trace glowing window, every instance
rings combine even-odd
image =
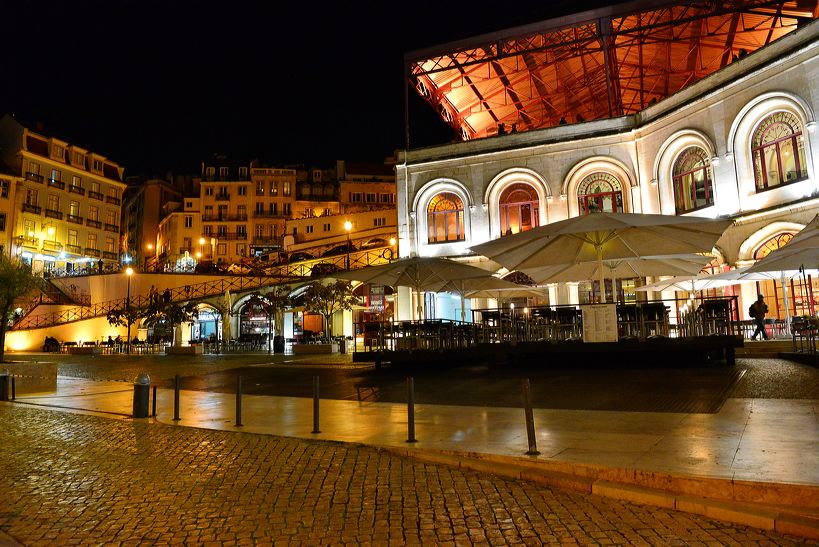
[[[504,189],[500,196],[499,205],[501,228],[501,234],[506,235],[529,230],[539,225],[539,200],[535,189],[525,183],[515,183]]]
[[[599,212],[623,212],[622,188],[619,180],[609,173],[597,172],[586,176],[579,185],[577,190],[580,214],[582,215]]]
[[[757,248],[754,254],[754,259],[758,260],[763,258],[772,252],[786,245],[795,235],[791,233],[781,233],[771,238]]]
[[[794,115],[788,112],[777,112],[768,116],[758,125],[753,134],[752,141],[752,151],[756,189],[760,191],[805,179],[807,175],[805,152],[801,123]]]
[[[441,243],[464,240],[464,209],[462,200],[456,195],[452,193],[440,193],[433,197],[427,208],[428,232],[428,243]]]
[[[683,151],[674,163],[672,174],[676,209],[677,215],[705,207],[714,205],[713,189],[708,156],[704,150],[698,147],[689,147]]]

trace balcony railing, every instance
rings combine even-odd
[[[212,234],[208,235],[206,234],[202,237],[215,237],[218,241],[247,240],[247,232],[223,232],[221,233]]]
[[[239,214],[229,215],[223,214],[221,215],[218,214],[214,215],[202,215],[202,222],[227,221],[247,221],[248,219],[247,214]]]
[[[104,200],[104,197],[102,193],[94,191],[88,191],[88,195],[89,197],[97,200],[102,201]]]
[[[120,198],[112,196],[107,196],[105,200],[106,202],[112,204],[119,205],[122,203],[121,202]]]
[[[29,212],[37,214],[41,214],[41,207],[36,205],[27,203],[23,203],[22,206],[22,211],[25,212]]]
[[[86,225],[95,228],[100,228],[102,227],[102,223],[98,220],[86,219]]]
[[[86,192],[85,189],[80,186],[72,185],[68,186],[68,191],[71,193],[76,193],[81,195],[85,195]]]
[[[85,254],[89,256],[98,257],[100,256],[100,250],[98,249],[86,247],[85,250]]]
[[[106,231],[119,233],[119,226],[112,224],[104,223],[104,228]]]
[[[102,256],[104,259],[117,260],[118,258],[118,252],[104,251],[102,252]]]
[[[70,253],[78,255],[82,254],[82,249],[81,247],[77,245],[68,244],[66,245],[65,246],[65,250]]]
[[[49,178],[48,181],[48,186],[55,187],[59,189],[64,189],[66,184],[62,181],[53,178]]]
[[[62,220],[64,215],[63,213],[57,210],[47,209],[45,209],[45,216],[48,218],[56,218],[54,219]]]
[[[76,215],[68,214],[67,217],[67,221],[70,222],[77,224],[83,224],[84,218]]]
[[[253,218],[273,218],[286,217],[283,213],[276,211],[277,212],[265,211],[260,211],[256,210],[253,214]]]
[[[22,236],[19,236],[16,238],[18,246],[21,246],[33,248],[38,248],[40,243],[38,238]]]
[[[254,236],[252,243],[255,245],[275,245],[279,244],[279,238],[274,237],[258,236]]]
[[[43,183],[44,179],[45,178],[41,175],[31,172],[26,172],[25,177],[28,180],[39,183]]]
[[[215,195],[215,200],[220,201],[229,201],[230,199],[230,194],[228,193],[220,193]]]
[[[63,245],[57,241],[45,240],[43,242],[43,249],[49,251],[62,251]]]

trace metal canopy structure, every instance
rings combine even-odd
[[[629,115],[671,95],[794,30],[817,17],[817,0],[650,1],[640,0],[527,25],[405,55],[405,71],[410,84],[464,140],[498,135],[500,123],[508,130],[524,131],[568,123]]]

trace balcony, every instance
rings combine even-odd
[[[268,246],[279,245],[279,238],[263,236],[255,236],[252,241],[252,245]]]
[[[65,188],[65,183],[62,181],[53,178],[49,178],[48,181],[48,186],[57,188],[61,190]]]
[[[114,260],[118,260],[118,252],[104,251],[102,253],[102,257],[105,259]]]
[[[67,188],[70,193],[75,193],[81,195],[85,195],[86,191],[81,186],[71,185]]]
[[[36,205],[27,203],[23,203],[22,206],[22,211],[25,212],[29,212],[37,214],[41,214],[41,207]]]
[[[62,244],[56,241],[44,240],[42,245],[44,251],[51,251],[58,252],[62,250],[63,246]]]
[[[106,231],[119,233],[119,226],[112,224],[104,223],[104,228]]]
[[[256,210],[253,214],[253,218],[283,218],[286,216],[280,212],[262,211]]]
[[[102,193],[94,191],[88,191],[88,195],[90,198],[102,201],[104,200],[104,197]]]
[[[224,214],[220,215],[219,214],[215,215],[202,215],[202,222],[216,222],[220,221],[237,222],[241,222],[249,220],[247,214],[240,214],[228,215]]]
[[[101,250],[93,248],[87,247],[85,249],[85,254],[89,256],[96,257],[100,257],[100,251]]]
[[[47,209],[45,209],[45,217],[50,218],[59,219],[57,220],[62,220],[64,215],[63,213],[57,210]]]
[[[76,215],[68,214],[66,218],[68,222],[74,223],[77,224],[83,224],[84,218]]]
[[[206,235],[203,237],[215,237],[219,241],[247,240],[247,232],[223,232],[212,235]]]
[[[78,255],[82,254],[82,249],[81,247],[77,245],[68,244],[64,246],[67,253],[68,252],[72,254]]]
[[[90,227],[96,228],[100,228],[102,227],[102,223],[98,220],[86,219],[86,225]]]
[[[40,244],[39,239],[35,237],[17,236],[16,241],[18,246],[33,248],[39,248]]]
[[[215,200],[218,201],[229,201],[230,199],[230,194],[228,193],[219,193],[214,196]]]
[[[39,183],[43,183],[44,179],[45,178],[41,175],[31,172],[26,172],[25,176],[26,180],[28,180]]]
[[[107,196],[105,200],[107,203],[112,204],[119,205],[122,203],[121,202],[120,198],[112,196]]]

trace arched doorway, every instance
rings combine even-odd
[[[198,316],[191,324],[190,340],[199,342],[209,340],[221,340],[222,334],[222,319],[220,311],[211,305],[205,304],[200,304],[198,311]]]
[[[529,230],[539,226],[540,207],[537,192],[532,186],[524,183],[515,183],[506,187],[501,194],[499,201],[499,208],[501,235],[508,235]]]

